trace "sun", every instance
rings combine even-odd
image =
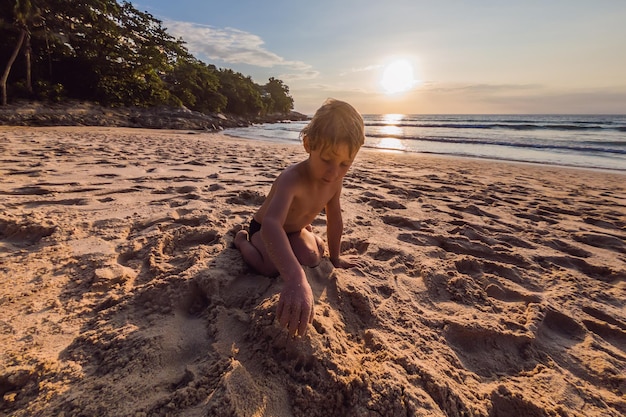
[[[408,91],[416,84],[416,80],[414,79],[413,68],[409,62],[405,60],[397,60],[390,63],[385,69],[380,83],[386,93],[390,95]]]

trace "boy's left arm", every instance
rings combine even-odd
[[[340,255],[341,239],[343,231],[343,223],[340,202],[340,191],[338,191],[326,205],[327,234],[330,260],[336,268],[350,268],[356,266],[357,263],[341,258]]]

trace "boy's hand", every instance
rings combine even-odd
[[[360,261],[359,258],[355,257],[351,257],[347,259],[342,257],[338,257],[336,258],[332,258],[330,259],[332,263],[335,268],[339,268],[346,269],[355,267],[359,266],[363,266],[363,262]]]
[[[286,281],[283,289],[281,293],[277,308],[277,318],[281,326],[288,328],[290,335],[294,337],[297,332],[302,337],[307,333],[308,324],[312,322],[314,314],[314,300],[311,288],[305,276],[303,279],[293,279]]]

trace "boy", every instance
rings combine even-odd
[[[364,122],[358,112],[350,104],[330,98],[318,109],[313,118],[300,134],[305,149],[309,155],[308,159],[285,169],[274,182],[268,196],[251,221],[249,231],[241,230],[236,234],[234,243],[247,263],[260,273],[269,276],[280,274],[284,282],[277,308],[277,318],[283,327],[287,327],[291,335],[304,335],[313,318],[313,295],[302,266],[316,267],[324,254],[323,240],[311,232],[310,224],[324,208],[327,220],[327,231],[330,259],[335,267],[348,268],[355,265],[340,257],[340,244],[343,227],[340,203],[342,181],[364,141]]]

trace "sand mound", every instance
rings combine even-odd
[[[214,416],[620,416],[626,414],[626,183],[623,175],[597,172],[363,151],[346,178],[343,199],[345,234],[342,249],[363,259],[360,268],[336,271],[326,259],[319,267],[306,269],[316,300],[316,316],[307,337],[292,340],[273,320],[282,281],[255,275],[232,246],[234,232],[247,223],[281,169],[306,155],[299,147],[240,141],[215,134],[104,128],[0,128],[0,345],[0,414],[15,416]],[[324,215],[312,227],[324,237]]]

